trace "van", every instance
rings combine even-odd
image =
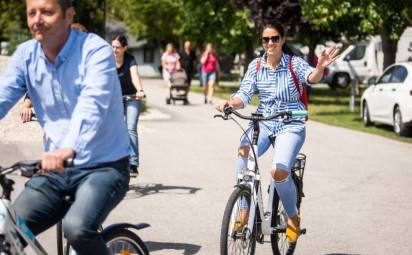
[[[377,76],[382,73],[383,67],[383,54],[380,36],[372,36],[369,40],[348,46],[332,64],[328,66],[328,69],[323,78],[323,81],[328,84],[332,88],[345,88],[350,84],[352,80],[356,79],[361,83],[366,83],[369,78],[373,76]]]

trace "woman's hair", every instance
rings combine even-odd
[[[275,20],[271,20],[263,24],[261,31],[261,35],[265,29],[270,28],[277,30],[281,37],[283,38],[285,35],[285,30],[283,26],[279,21]]]
[[[283,24],[276,20],[272,20],[267,22],[262,26],[261,33],[262,34],[265,29],[269,28],[274,29],[278,32],[282,39],[283,38],[285,37],[285,30]],[[282,47],[282,51],[290,55],[293,55],[293,52],[289,46],[285,43],[284,43]]]
[[[124,47],[128,46],[127,38],[123,35],[119,35],[115,37],[114,37],[112,41],[116,40],[120,42],[121,46]]]

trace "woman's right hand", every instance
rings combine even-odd
[[[23,123],[31,121],[32,115],[33,117],[33,112],[31,108],[23,107],[20,113],[21,119]]]
[[[223,113],[225,108],[229,106],[230,107],[234,107],[230,104],[229,100],[227,100],[219,104],[216,108],[218,111]]]

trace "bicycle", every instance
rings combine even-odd
[[[9,167],[3,168],[0,165],[0,185],[2,188],[2,193],[0,201],[0,254],[9,255],[22,255],[26,254],[24,250],[23,240],[32,247],[35,253],[41,255],[47,255],[47,253],[24,222],[24,220],[17,215],[11,206],[11,195],[15,182],[6,176],[18,170],[20,170],[22,176],[30,178],[38,172],[40,168],[40,161],[35,160],[33,161],[21,161],[16,163]],[[100,226],[99,230],[111,254],[120,254],[127,255],[131,254],[144,255],[149,255],[148,249],[138,235],[128,229],[140,230],[151,225],[144,223],[134,225],[129,223],[117,223],[104,228]],[[57,249],[59,255],[75,255],[76,253],[71,247],[69,243],[64,241],[64,236],[61,227],[61,221],[57,226]],[[71,198],[67,197],[69,203]]]
[[[231,107],[225,107],[224,111],[224,115],[220,114],[213,117],[220,117],[224,120],[232,119],[242,130],[245,136],[248,137],[245,130],[242,127],[231,115],[232,113],[241,119],[252,120],[253,128],[252,140],[247,139],[251,149],[248,156],[247,168],[238,174],[238,182],[229,198],[224,212],[221,229],[220,244],[220,252],[222,255],[233,254],[247,254],[251,255],[255,253],[256,242],[263,244],[265,236],[270,236],[270,240],[273,254],[278,255],[293,255],[297,242],[289,244],[286,239],[286,227],[288,218],[281,201],[275,190],[275,183],[272,178],[268,192],[269,194],[266,212],[262,200],[261,181],[257,158],[257,149],[259,133],[259,122],[279,118],[284,121],[288,121],[294,117],[302,117],[307,115],[307,111],[296,111],[280,112],[272,116],[266,117],[259,113],[252,113],[251,116],[245,116],[232,109]],[[292,170],[291,175],[297,191],[297,207],[299,211],[303,195],[303,176],[306,159],[306,155],[299,153]],[[239,224],[238,217],[243,217],[248,219],[244,225]],[[248,216],[242,216],[242,210],[248,211]],[[307,229],[301,229],[301,234],[305,234]]]

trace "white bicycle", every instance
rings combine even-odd
[[[248,139],[251,150],[249,152],[247,166],[238,176],[238,182],[227,202],[221,226],[220,247],[221,255],[236,254],[246,254],[251,255],[255,253],[256,242],[265,243],[264,237],[269,235],[273,254],[278,255],[293,255],[297,243],[291,244],[287,242],[286,235],[287,215],[284,209],[281,201],[276,191],[274,181],[272,180],[269,187],[269,196],[266,211],[262,201],[261,180],[257,159],[257,149],[259,133],[259,121],[264,121],[279,118],[285,121],[289,121],[294,117],[302,117],[307,115],[307,111],[298,111],[280,112],[272,116],[266,117],[258,113],[254,113],[250,116],[245,116],[227,106],[224,111],[224,115],[215,115],[215,117],[220,117],[225,120],[231,119],[237,123],[241,128],[245,136],[247,136],[246,132],[236,120],[231,117],[232,113],[242,119],[251,120],[253,124],[253,129],[252,140]],[[303,193],[303,176],[306,158],[305,154],[299,153],[296,159],[294,167],[291,172],[291,175],[297,191],[297,207],[299,211]],[[301,229],[301,234],[305,234],[307,229]],[[248,221],[240,220],[242,217]],[[276,142],[273,138],[272,142]]]
[[[0,185],[2,188],[2,192],[0,204],[0,255],[22,255],[26,254],[24,250],[23,240],[32,247],[36,254],[43,255],[47,255],[47,253],[27,226],[22,218],[17,215],[11,206],[11,195],[13,188],[15,182],[7,177],[7,175],[19,170],[21,175],[29,178],[35,174],[40,169],[40,161],[21,161],[14,164],[10,167],[2,168],[0,165]],[[134,225],[127,223],[120,223],[111,225],[105,228],[100,227],[100,231],[111,254],[128,255],[134,254],[139,255],[148,255],[149,253],[147,248],[139,236],[129,229],[139,230],[150,226],[149,224],[143,223]],[[76,253],[64,237],[61,227],[61,221],[57,226],[57,250],[59,255],[75,255]],[[70,203],[71,198],[67,196],[67,202]]]

